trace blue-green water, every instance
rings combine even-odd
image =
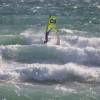
[[[25,85],[21,84],[13,85],[6,84],[6,85],[1,84],[0,87],[0,99],[2,100],[6,100],[7,97],[9,99],[7,100],[11,99],[9,100],[49,100],[47,99],[52,100],[67,100],[65,99],[72,100],[99,100],[100,96],[99,94],[100,90],[99,92],[100,87],[99,88],[97,87],[92,86],[93,88],[91,88],[91,87],[87,85],[88,86],[84,86],[84,84],[80,85],[79,83],[77,88],[75,88],[73,84],[72,86],[70,85],[64,86],[58,85],[54,86],[56,85],[38,85],[34,84],[36,85],[31,85],[27,84]],[[98,91],[98,92],[95,92],[95,90]],[[85,88],[87,89],[84,89]]]
[[[100,96],[100,1],[98,0],[40,0],[1,0],[0,3],[0,70],[0,100],[99,100]],[[60,45],[56,45],[56,39],[52,32],[49,37],[49,42],[45,45],[43,44],[44,36],[45,31],[48,18],[49,15],[57,15],[57,25],[60,31],[59,33],[60,37]]]

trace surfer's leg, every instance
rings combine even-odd
[[[44,43],[47,43],[48,41],[48,36],[50,32],[50,29],[49,31],[45,33],[45,39]]]
[[[59,31],[56,27],[54,30],[54,31],[56,39],[56,45],[60,45],[60,40]]]
[[[56,45],[60,45],[60,38],[59,33],[56,33]]]

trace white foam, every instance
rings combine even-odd
[[[59,29],[63,32],[69,33],[73,34],[74,33],[73,30],[67,29],[63,28],[65,29]]]
[[[1,67],[0,76],[0,80],[4,80],[19,81],[17,80],[24,81],[36,81],[34,80],[41,81],[55,81],[59,82],[68,81],[75,81],[96,82],[98,81],[99,82],[100,75],[100,71],[99,67],[97,70],[95,67],[100,66],[100,39],[98,38],[89,38],[77,36],[61,36],[61,43],[59,46],[55,45],[55,41],[53,36],[50,36],[49,39],[50,40],[47,45],[43,45],[41,42],[41,37],[39,34],[38,36],[32,35],[28,33],[29,31],[25,33],[25,32],[20,35],[25,35],[27,39],[29,39],[31,36],[32,42],[32,44],[30,45],[20,45],[0,46],[0,69]],[[15,63],[12,61],[18,61],[22,63],[20,60],[21,58],[21,56],[25,58],[30,61],[30,60],[35,61],[36,59],[36,62],[32,62],[32,64],[25,64]],[[11,64],[5,62],[6,58],[1,58],[4,57],[4,54],[11,56]],[[39,64],[35,63],[38,62],[39,62],[40,59],[43,62]],[[23,51],[27,52],[27,55],[24,55]],[[17,53],[22,54],[20,57]],[[47,62],[49,63],[53,63],[51,64],[47,64]],[[68,32],[72,33],[71,31]],[[32,54],[29,53],[31,52]],[[45,62],[46,59],[46,64]],[[61,62],[60,64],[58,63]],[[93,67],[94,65],[94,69]]]
[[[54,81],[59,82],[66,82],[70,81],[87,82],[99,82],[100,80],[99,81],[100,76],[100,72],[99,68],[95,68],[95,66],[93,67],[92,68],[87,66],[73,63],[67,63],[63,65],[53,64],[41,64],[37,63],[31,64],[23,64],[15,62],[8,63],[6,62],[2,62],[1,66],[0,75],[0,81],[16,81],[14,82],[19,81],[29,82],[36,81],[45,82],[45,81],[49,82],[47,81],[56,82]],[[63,88],[60,89],[64,91],[65,91],[67,90],[63,90]],[[6,65],[5,67],[2,65]]]
[[[95,6],[100,9],[100,5]]]
[[[53,81],[51,82],[55,81],[59,82],[68,81],[79,81],[86,82],[90,81],[88,82],[96,81],[100,76],[100,71],[97,70],[99,69],[89,68],[86,66],[76,64],[72,63],[69,63],[64,65],[48,64],[37,64],[39,63],[31,64],[25,64],[11,63],[13,64],[8,65],[10,64],[7,65],[6,70],[5,68],[1,69],[0,74],[0,80],[4,80],[19,81],[17,80],[24,81],[36,81],[34,80],[41,81]]]
[[[86,34],[88,33],[76,30],[64,29],[60,29],[62,33],[64,31],[65,32],[70,34],[68,35],[72,35],[73,33],[74,36],[69,36],[63,35],[65,36],[60,35],[60,40],[61,44],[60,42],[61,45],[59,46],[66,46],[64,47],[68,46],[72,46],[70,47],[75,46],[81,48],[89,47],[100,48],[100,44],[99,46],[100,42],[100,38],[93,37],[92,39],[92,37],[88,38],[90,37],[85,38],[87,37],[75,36],[75,32],[76,33],[77,33],[81,34],[79,33],[84,34],[82,33]],[[43,44],[44,37],[43,33],[37,35],[33,34],[34,32],[30,29],[27,30],[20,34],[20,35],[24,35],[28,40],[29,41],[30,39],[31,43],[32,44]],[[50,35],[49,38],[48,46],[50,44],[51,46],[51,44],[55,45],[56,43],[56,41],[55,36]]]
[[[92,38],[92,40],[91,40],[84,38],[80,39],[79,37],[72,38],[68,37],[65,41],[66,41],[70,42],[68,44],[70,45],[64,44],[66,45],[62,44],[59,46],[53,45],[48,43],[47,45],[39,44],[35,44],[28,46],[23,46],[19,45],[13,46],[5,46],[0,48],[4,48],[0,50],[2,51],[1,54],[4,58],[4,55],[6,55],[5,57],[9,55],[12,61],[14,59],[15,61],[19,61],[23,59],[25,60],[27,57],[27,60],[32,61],[41,61],[43,62],[48,61],[50,63],[59,62],[61,63],[74,62],[81,64],[86,64],[99,66],[100,64],[100,48],[99,44],[100,40],[98,39]],[[27,52],[28,56],[24,53],[22,52]],[[18,55],[18,53],[20,53],[23,55]]]
[[[57,85],[55,88],[55,90],[60,91],[64,93],[67,93],[65,92],[70,93],[75,93],[77,92],[73,89],[65,87],[66,86]]]
[[[62,37],[62,41],[66,41],[67,44],[68,42],[70,46],[75,46],[81,48],[89,47],[100,48],[100,44],[99,46],[100,42],[100,38],[89,38],[77,36],[64,36],[66,37]]]

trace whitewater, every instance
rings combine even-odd
[[[66,100],[63,98],[68,98],[70,94],[74,97],[70,97],[71,99],[75,98],[80,99],[86,91],[90,93],[91,96],[92,96],[92,92],[96,91],[92,89],[98,88],[95,85],[99,86],[100,82],[100,67],[99,69],[100,63],[100,39],[97,37],[86,37],[74,35],[61,35],[60,38],[60,45],[55,45],[55,40],[54,36],[50,35],[48,44],[44,45],[43,42],[44,37],[40,34],[36,35],[30,35],[30,31],[28,30],[27,30],[16,37],[16,35],[2,35],[1,38],[1,43],[4,44],[0,46],[0,72],[1,90],[6,91],[8,91],[3,88],[10,90],[5,93],[3,94],[4,98],[2,96],[1,99],[3,100],[11,98],[12,97],[7,96],[9,93],[9,91],[11,92],[10,95],[14,94],[13,95],[15,100],[22,98],[24,100],[25,97],[26,99],[27,100],[33,100],[34,96],[40,100],[39,95],[41,94],[43,98],[42,100],[44,100],[44,98],[51,98],[51,97],[55,100],[60,98],[64,100]],[[97,97],[97,92],[96,94],[95,92],[94,97],[89,97],[87,96],[83,98],[89,99],[86,98],[92,98]],[[73,30],[70,30],[66,29],[67,33],[69,32],[73,32]],[[20,43],[16,42],[16,38],[21,41]],[[45,91],[44,94],[39,93],[42,91]],[[38,95],[34,94],[35,91],[37,93],[38,90]],[[56,91],[57,93],[53,95],[52,93]],[[80,93],[81,97],[73,95],[78,95]],[[31,96],[31,98],[26,96],[32,95]],[[13,86],[14,90],[11,90]],[[55,95],[59,95],[56,98]],[[32,90],[32,88],[34,89],[36,90]],[[89,88],[89,90],[85,89]],[[61,94],[62,98],[60,96]],[[5,39],[8,38],[7,40]],[[92,87],[90,86],[93,85]],[[24,94],[24,98],[23,97]]]

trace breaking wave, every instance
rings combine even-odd
[[[60,37],[61,41],[61,45],[55,45],[55,40],[53,36],[50,36],[49,38],[50,40],[48,44],[46,45],[43,44],[43,37],[39,36],[35,36],[35,35],[30,37],[30,35],[25,35],[25,39],[26,41],[30,40],[31,41],[29,45],[1,45],[0,48],[0,57],[1,55],[0,62],[1,60],[0,65],[1,68],[0,73],[0,81],[12,81],[31,82],[76,82],[74,81],[83,82],[96,83],[100,82],[100,72],[99,68],[100,64],[100,39],[98,38],[92,38],[77,36],[63,36],[63,35]],[[22,33],[21,36],[23,35]]]
[[[100,39],[98,38],[89,38],[74,36],[68,36],[64,37],[61,37],[61,46],[57,46],[53,45],[54,41],[52,41],[46,45],[39,44],[25,45],[23,46],[19,45],[9,46],[5,46],[2,50],[2,55],[4,59],[11,60],[24,63],[38,63],[36,62],[42,63],[46,63],[61,64],[65,64],[71,62],[77,63],[80,64],[91,65],[100,66],[100,45],[99,47]]]
[[[12,63],[15,65],[11,66],[9,63],[6,67],[5,65],[6,69],[2,69],[0,72],[0,80],[9,81],[9,80],[11,81],[32,82],[72,82],[76,81],[81,82],[88,82],[93,83],[91,82],[97,83],[95,82],[100,82],[100,71],[97,70],[99,69],[92,68],[92,69],[87,67],[87,66],[80,65],[72,63],[68,63],[63,65],[49,64],[42,64],[42,65],[37,63],[33,64],[22,64]],[[11,69],[7,68],[8,65],[10,65]]]

